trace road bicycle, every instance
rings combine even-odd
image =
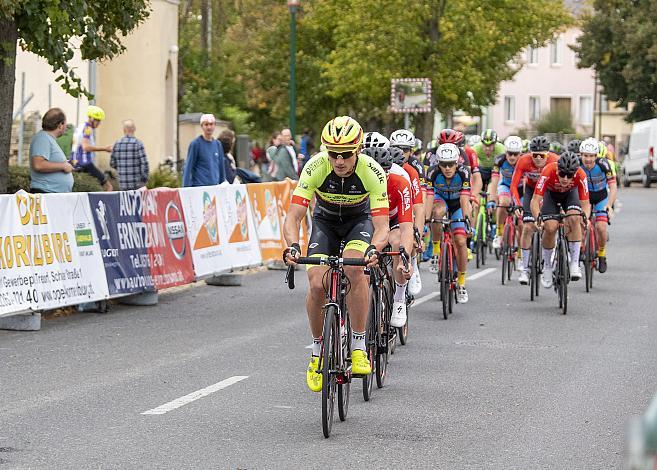
[[[363,378],[363,397],[365,401],[369,401],[373,390],[374,379],[376,379],[377,388],[383,388],[387,372],[388,357],[392,352],[398,336],[397,328],[390,325],[391,321],[394,290],[394,278],[392,274],[392,256],[399,256],[405,268],[408,269],[409,263],[407,253],[401,246],[398,252],[386,251],[381,254],[379,264],[369,270],[370,282],[370,296],[368,322],[366,341],[367,352],[372,368],[372,374]]]
[[[512,205],[507,206],[498,206],[506,210],[507,214],[505,218],[502,241],[500,250],[502,263],[502,285],[511,280],[511,274],[516,268],[516,257],[518,252],[517,235],[518,217],[516,212],[522,209],[522,206]]]
[[[301,265],[320,265],[329,267],[324,276],[324,283],[327,301],[323,308],[324,316],[322,343],[317,372],[322,374],[322,428],[324,436],[328,438],[331,432],[334,412],[334,406],[337,395],[339,417],[342,422],[346,419],[348,410],[350,385],[352,378],[365,378],[351,373],[351,328],[346,303],[346,297],[350,287],[350,282],[344,272],[344,266],[366,266],[366,260],[362,258],[343,258],[336,255],[326,257],[300,257],[295,263]],[[294,289],[294,266],[288,266],[286,281],[290,289]]]
[[[583,213],[571,214],[566,214],[562,213],[541,218],[544,220],[558,220],[558,226],[553,265],[553,287],[558,296],[558,303],[563,315],[567,315],[568,303],[568,285],[570,281],[570,272],[568,258],[569,251],[568,248],[568,241],[566,237],[565,230],[564,220],[569,217],[585,217]]]
[[[584,265],[585,282],[586,292],[588,292],[592,289],[594,272],[598,267],[598,255],[599,243],[598,245],[595,223],[595,215],[593,214],[587,219],[586,227],[583,238],[581,262],[582,261]],[[609,218],[607,212],[607,223],[610,224]]]
[[[488,193],[484,191],[480,191],[480,201],[475,228],[475,236],[473,250],[475,252],[476,262],[476,267],[485,266],[486,262],[486,250],[488,254],[492,254],[492,243],[495,232],[495,224],[489,223],[489,218],[487,204]],[[496,252],[496,255],[499,260],[499,256]]]
[[[442,218],[444,219],[433,219],[431,223],[438,223],[443,226],[441,244],[441,252],[439,260],[438,273],[438,279],[440,286],[440,299],[442,302],[442,308],[443,318],[447,321],[448,315],[453,312],[453,306],[456,301],[456,279],[457,277],[455,268],[456,264],[456,256],[453,241],[452,224],[457,223],[466,223],[466,233],[469,229],[469,219],[465,218],[457,219]]]

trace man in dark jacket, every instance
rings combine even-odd
[[[200,123],[203,133],[190,143],[183,173],[183,187],[197,186],[216,185],[222,182],[226,179],[224,151],[221,144],[213,135],[216,125],[216,118],[211,114],[203,114],[200,119]]]

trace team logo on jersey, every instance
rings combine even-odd
[[[359,233],[364,237],[369,237],[371,236],[368,232],[362,231]]]
[[[310,249],[313,249],[317,247],[318,245],[319,247],[319,243],[311,243],[309,246]]]
[[[368,166],[378,178],[380,183],[382,183],[385,181],[385,177],[383,173],[379,167],[374,166],[372,162],[368,162]]]

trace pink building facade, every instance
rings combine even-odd
[[[512,80],[501,83],[496,104],[488,108],[484,121],[484,127],[491,127],[497,131],[501,138],[514,134],[522,128],[531,130],[532,124],[547,112],[558,108],[570,111],[577,132],[587,136],[593,132],[595,84],[594,71],[590,69],[577,69],[577,55],[569,46],[575,44],[580,31],[576,27],[565,31],[544,47],[526,49],[519,57],[517,64],[520,69]]]

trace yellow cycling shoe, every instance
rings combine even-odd
[[[319,392],[322,388],[322,374],[317,372],[319,365],[319,357],[312,356],[307,370],[307,385],[310,390],[314,392]]]
[[[473,259],[473,256],[472,251],[469,247],[467,250],[467,260],[469,261]]]
[[[351,359],[352,363],[352,373],[356,375],[367,375],[372,373],[370,362],[365,352],[358,349],[352,351]]]

